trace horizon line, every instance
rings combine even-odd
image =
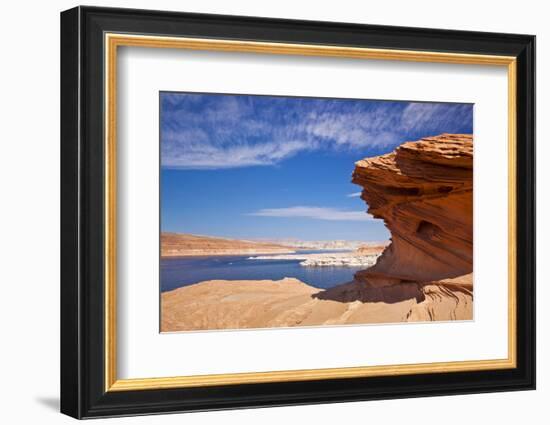
[[[210,235],[196,233],[184,232],[169,230],[161,230],[158,235],[167,234],[186,235],[200,237],[233,240],[260,241],[287,241],[310,242],[324,242],[335,241],[358,242],[383,242],[390,241],[391,236],[387,239],[383,240],[377,239],[373,240],[355,239],[340,238],[328,239],[305,239],[293,237],[244,237],[224,236],[208,234]]]

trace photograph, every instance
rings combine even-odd
[[[545,394],[536,390],[537,368],[536,247],[536,34],[549,27],[530,9],[499,10],[499,23],[491,18],[495,11],[460,7],[431,17],[424,8],[390,7],[388,17],[338,4],[330,14],[293,2],[278,14],[256,16],[257,10],[236,7],[169,10],[76,6],[63,11],[49,32],[42,27],[40,41],[50,34],[52,49],[31,49],[22,70],[60,54],[59,67],[43,67],[55,85],[19,72],[32,93],[46,90],[39,99],[56,99],[49,91],[60,86],[59,106],[29,122],[29,104],[15,83],[13,109],[24,111],[19,133],[29,127],[60,132],[60,149],[50,149],[42,136],[28,155],[8,155],[10,165],[29,182],[12,204],[25,223],[4,220],[17,236],[9,248],[23,261],[6,287],[27,288],[28,248],[29,240],[49,243],[33,261],[59,272],[60,292],[39,284],[25,311],[17,301],[8,303],[8,317],[26,320],[25,326],[7,326],[16,335],[38,335],[16,353],[34,353],[44,340],[58,342],[50,357],[26,364],[44,371],[30,370],[8,387],[19,388],[29,374],[37,377],[37,397],[47,381],[56,383],[60,412],[77,419],[151,415],[212,411],[215,419],[226,409],[254,409],[234,417],[254,421],[270,407],[307,405],[307,420],[330,411],[328,404],[337,403],[348,412],[354,402],[369,402],[369,419],[388,422],[411,422],[410,409],[392,408],[407,400],[425,404],[435,419],[458,409],[444,401],[453,395],[464,412],[489,405],[506,420],[521,422],[526,412],[536,412]],[[51,237],[32,231],[32,224],[48,231],[43,218],[29,221],[21,211],[36,211],[36,206],[58,218],[61,263],[48,256]],[[37,189],[46,175],[48,171],[60,187],[58,195]],[[13,413],[28,412],[28,400],[21,398]],[[338,408],[327,423],[350,416]],[[39,321],[21,312],[44,310]],[[47,197],[57,208],[42,208]],[[504,397],[516,397],[518,403],[503,403]],[[167,421],[180,421],[177,415],[165,415]],[[5,299],[21,300],[21,292]],[[45,391],[42,404],[52,403]],[[20,133],[6,140],[20,141]]]
[[[160,91],[159,95],[160,207],[160,332],[171,332],[387,324],[411,322],[464,321],[474,320],[473,245],[473,104],[416,101]]]

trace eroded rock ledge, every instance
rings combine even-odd
[[[407,281],[422,282],[436,281],[472,273],[473,253],[473,135],[461,134],[442,134],[438,136],[424,138],[416,142],[405,142],[392,153],[357,161],[352,181],[363,188],[361,198],[369,205],[368,212],[376,218],[383,219],[391,234],[391,244],[387,247],[374,266],[355,275],[356,280],[375,286],[385,286]]]
[[[318,326],[353,324],[464,320],[472,320],[472,275],[459,278],[420,283],[412,282],[383,287],[370,288],[357,282],[350,282],[325,290],[320,290],[293,278],[287,278],[277,281],[268,280],[254,281],[207,281],[162,293],[161,332],[167,332],[229,329]]]

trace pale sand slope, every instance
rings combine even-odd
[[[287,278],[277,281],[266,280],[258,281],[236,281],[216,280],[203,282],[163,293],[161,300],[161,332],[175,331],[310,326],[347,324],[386,323],[425,321],[469,320],[473,318],[472,274],[457,278],[425,283],[405,283],[379,288],[368,288],[364,285],[353,282],[325,290],[320,290],[293,278]]]

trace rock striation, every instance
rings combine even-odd
[[[163,232],[161,235],[161,257],[165,258],[171,257],[231,255],[277,254],[292,253],[296,251],[292,248],[272,243],[243,240],[230,239],[188,234],[171,233]]]
[[[443,134],[433,137],[427,137],[415,142],[407,142],[401,145],[392,153],[358,161],[355,165],[352,181],[363,188],[361,197],[368,205],[368,212],[375,218],[383,219],[391,234],[391,242],[373,266],[356,274],[355,279],[373,286],[383,286],[406,282],[429,282],[471,274],[473,269],[473,136],[465,134]]]
[[[473,311],[472,274],[460,278],[424,283],[408,282],[390,286],[371,288],[354,281],[325,290],[315,288],[293,278],[287,278],[277,281],[268,280],[252,281],[226,281],[222,280],[208,281],[161,293],[161,332],[284,327],[323,326],[352,324],[471,320]]]

